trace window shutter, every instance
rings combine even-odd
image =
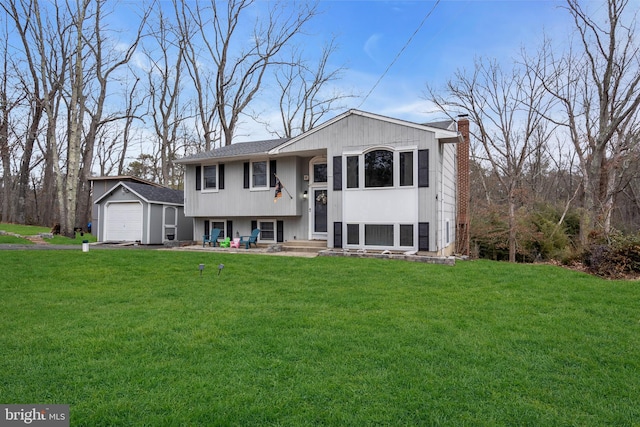
[[[223,164],[219,164],[218,167],[219,176],[218,179],[218,189],[224,189],[225,187],[225,165]]]
[[[341,248],[343,247],[342,238],[342,222],[334,222],[334,243],[333,247],[336,248]]]
[[[227,228],[226,232],[226,236],[232,239],[233,239],[233,223],[231,220],[227,220],[226,228]]]
[[[418,234],[419,244],[418,250],[429,251],[429,223],[427,222],[425,223],[418,223]]]
[[[429,187],[429,149],[423,150],[418,150],[418,187]]]
[[[276,166],[276,160],[270,160],[269,165],[270,183],[270,187],[272,187],[272,188],[276,186],[276,175],[277,171]]]
[[[210,227],[209,220],[205,220],[204,223],[204,235],[209,236],[210,232]]]
[[[253,230],[258,228],[257,226],[257,222],[256,220],[252,220],[251,223],[251,231],[253,231]]]
[[[276,224],[276,230],[277,242],[282,242],[284,241],[283,230],[284,225],[282,220],[278,220]]]
[[[244,165],[244,188],[246,189],[250,188],[250,164],[249,162],[245,162]]]
[[[342,156],[334,156],[333,161],[333,191],[342,191]]]
[[[201,166],[196,166],[195,171],[196,189],[196,191],[200,191],[201,189]]]

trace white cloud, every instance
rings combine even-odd
[[[379,33],[375,33],[368,38],[365,43],[363,49],[367,56],[376,62],[376,58],[378,55],[380,41],[383,39],[383,35]]]

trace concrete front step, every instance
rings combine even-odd
[[[311,241],[305,240],[295,240],[282,243],[282,250],[292,252],[318,252],[327,249],[326,241],[322,240],[315,240]]]

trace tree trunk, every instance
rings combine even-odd
[[[509,247],[509,262],[516,262],[517,244],[517,228],[516,209],[515,198],[512,192],[510,192],[508,205],[509,217],[508,223],[509,223],[508,241]]]
[[[30,183],[31,161],[34,145],[38,134],[40,123],[43,113],[43,107],[41,101],[34,98],[33,102],[36,104],[33,108],[33,114],[31,124],[25,142],[18,179],[18,184],[16,206],[16,214],[15,219],[18,224],[26,224],[26,203],[28,191],[30,190]]]

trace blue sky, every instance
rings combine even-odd
[[[418,122],[441,119],[444,115],[433,112],[433,106],[426,101],[424,93],[427,84],[441,88],[457,69],[473,70],[474,57],[494,58],[509,67],[522,48],[535,52],[545,33],[556,42],[567,41],[573,30],[569,14],[561,7],[566,3],[557,0],[522,1],[442,0],[436,5],[436,1],[324,0],[319,4],[323,13],[315,18],[310,32],[319,45],[333,34],[337,36],[339,49],[333,57],[334,65],[343,65],[346,69],[338,85],[363,97],[347,101],[347,108],[353,108]],[[415,36],[367,99],[362,99],[373,87],[417,29]],[[259,138],[265,135],[249,123],[244,123],[250,135],[239,136],[242,140]],[[589,2],[598,7],[600,2]],[[421,22],[429,15],[421,28]]]
[[[323,43],[335,36],[339,48],[332,58],[333,67],[345,67],[342,79],[335,84],[338,89],[361,97],[345,100],[345,109],[353,108],[416,122],[424,122],[446,118],[425,99],[426,84],[440,89],[456,71],[466,69],[471,73],[475,57],[495,59],[506,67],[510,66],[523,47],[533,53],[541,44],[545,33],[559,46],[568,40],[574,30],[568,11],[563,8],[566,0],[450,0],[430,1],[340,0],[320,0],[319,7],[322,13],[315,17],[308,28],[305,49],[308,56],[319,56]],[[273,122],[272,128],[278,126],[279,113],[276,105],[272,105],[273,95],[266,86],[264,95],[252,105],[253,111],[260,111],[262,120]],[[272,137],[263,126],[245,117],[236,136],[235,141],[263,139]],[[597,10],[603,3],[599,0],[583,0],[587,8]],[[254,10],[255,14],[272,0],[257,0]],[[404,47],[403,51],[372,92],[374,85]],[[123,0],[123,4],[136,8],[138,0]],[[161,0],[161,4],[171,7],[169,0]],[[123,9],[116,15],[122,17]]]
[[[533,50],[540,45],[544,31],[555,38],[568,37],[571,27],[566,11],[559,8],[562,3],[558,1],[445,1],[434,7],[435,1],[324,1],[321,6],[327,11],[317,20],[316,25],[336,31],[340,36],[341,49],[335,59],[344,60],[350,72],[362,79],[360,89],[368,91],[393,60],[429,12],[434,10],[411,42],[361,108],[367,110],[383,108],[386,103],[399,104],[417,102],[426,83],[440,87],[459,69],[472,69],[474,57],[483,56],[511,63],[522,47]],[[409,102],[412,92],[416,96]]]

